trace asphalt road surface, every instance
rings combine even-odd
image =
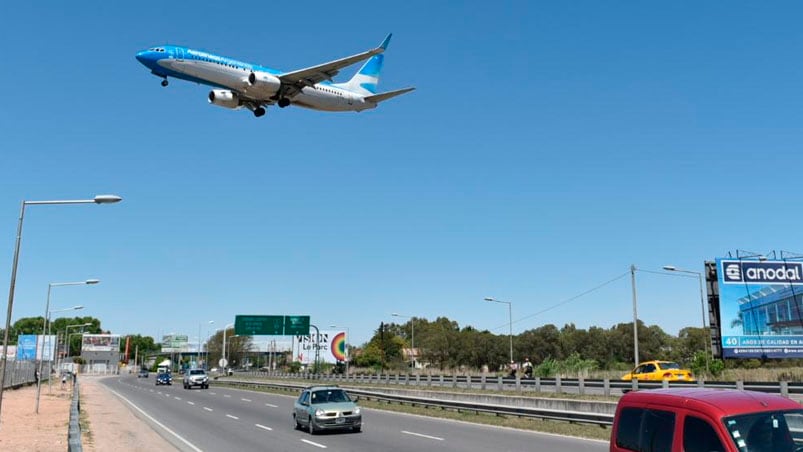
[[[524,431],[367,409],[363,409],[363,432],[326,432],[314,435],[294,429],[291,416],[294,397],[216,387],[184,390],[179,379],[171,386],[155,386],[155,378],[138,379],[134,374],[102,380],[105,384],[135,412],[163,436],[181,450],[192,451],[317,451],[321,450],[366,452],[423,451],[465,452],[478,451],[608,451],[608,443]]]

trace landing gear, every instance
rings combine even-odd
[[[167,87],[169,83],[167,79],[168,78],[164,78],[161,82],[161,86],[163,87]]]
[[[263,107],[258,107],[253,110],[253,113],[255,117],[259,117],[263,116],[266,112],[265,108]]]
[[[280,98],[278,101],[278,105],[280,108],[284,108],[290,105],[291,101],[287,98]]]

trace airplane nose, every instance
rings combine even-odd
[[[144,64],[147,59],[147,51],[139,51],[135,56],[135,57],[139,62]]]

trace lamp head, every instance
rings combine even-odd
[[[94,197],[94,202],[97,204],[107,204],[116,203],[122,201],[122,198],[116,195],[98,195]]]
[[[96,284],[97,284],[101,281],[97,279],[89,279],[85,281],[85,284],[89,285]]]
[[[667,265],[662,267],[664,268],[663,269],[667,271],[675,271],[676,269],[676,267],[675,266]]]
[[[490,297],[485,297],[484,300],[487,301],[497,301],[494,298]]]

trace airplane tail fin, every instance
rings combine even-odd
[[[364,95],[371,95],[376,93],[379,77],[384,61],[384,55],[380,53],[369,58],[366,62],[360,69],[348,82],[337,85],[354,92]],[[382,42],[379,47],[384,51],[387,47],[393,34],[389,34]]]
[[[371,57],[349,81],[341,85],[348,90],[365,95],[371,95],[376,93],[379,77],[383,65],[384,57],[383,53]]]

